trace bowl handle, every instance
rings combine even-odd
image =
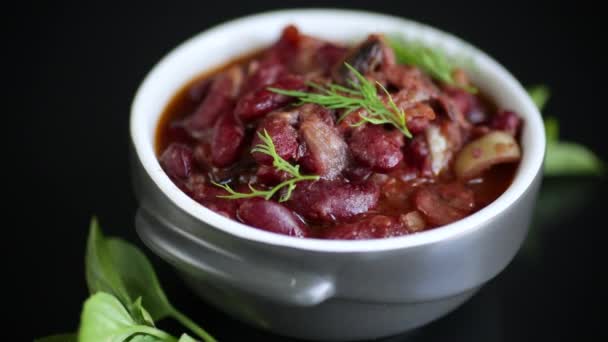
[[[331,277],[311,274],[289,265],[274,263],[260,263],[248,258],[234,254],[199,238],[150,213],[146,209],[139,208],[136,215],[136,226],[139,236],[147,246],[166,260],[190,274],[211,282],[215,285],[234,287],[261,297],[291,305],[300,306],[313,306],[321,303],[334,295],[335,291],[334,281]]]

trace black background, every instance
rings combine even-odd
[[[5,178],[9,198],[17,198],[18,208],[8,206],[5,230],[11,233],[5,242],[10,255],[5,280],[16,289],[9,293],[19,302],[13,317],[30,323],[23,339],[76,330],[82,302],[87,295],[83,271],[83,254],[90,216],[97,214],[107,234],[121,236],[142,246],[132,227],[136,205],[130,186],[128,156],[128,121],[130,104],[136,88],[153,65],[174,46],[198,32],[228,19],[260,11],[289,7],[357,7],[411,18],[453,33],[481,48],[502,63],[524,84],[547,83],[554,94],[545,112],[560,118],[563,138],[587,144],[606,160],[608,156],[604,123],[606,87],[605,58],[601,51],[606,39],[601,30],[605,23],[600,11],[581,2],[548,3],[526,2],[518,4],[511,1],[477,3],[417,1],[350,1],[345,3],[282,0],[241,3],[199,1],[98,3],[70,5],[52,3],[26,3],[19,8],[8,7],[3,10],[8,24],[9,62],[5,67],[10,89],[5,92],[10,103],[4,117],[11,119],[4,129],[6,139],[2,169],[15,174]],[[605,273],[606,248],[603,195],[608,189],[605,179],[548,179],[543,186],[538,218],[526,245],[510,266],[461,309],[409,336],[395,337],[389,341],[477,341],[576,340],[584,335],[599,336],[605,316],[593,310],[603,307],[606,287],[600,284],[600,274]],[[170,267],[147,250],[172,301],[222,341],[264,340],[279,341],[286,339],[265,334],[241,324],[204,305],[185,288]],[[162,325],[172,331],[172,323]],[[19,221],[8,221],[14,214]]]

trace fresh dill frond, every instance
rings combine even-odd
[[[312,103],[320,105],[329,109],[343,109],[344,112],[338,121],[341,121],[356,110],[361,108],[365,110],[360,115],[361,120],[353,125],[360,125],[366,122],[377,125],[386,124],[392,125],[403,133],[406,137],[411,138],[412,136],[407,127],[405,114],[403,110],[399,109],[394,102],[389,92],[378,82],[375,84],[366,79],[365,77],[349,64],[345,62],[345,65],[356,78],[357,82],[348,81],[348,87],[336,84],[321,85],[314,83],[309,83],[310,87],[318,92],[312,92],[296,91],[274,88],[268,88],[269,90],[279,94],[295,97],[299,100],[299,104],[308,103]],[[381,88],[386,95],[387,99],[386,104],[378,94],[376,85]]]
[[[432,77],[446,84],[461,88],[471,93],[477,93],[477,89],[471,86],[459,84],[454,78],[453,72],[455,68],[442,51],[424,45],[420,42],[410,41],[393,36],[386,37],[389,45],[393,50],[398,63],[412,65],[421,69]]]

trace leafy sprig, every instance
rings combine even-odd
[[[599,158],[595,153],[588,148],[580,144],[559,139],[559,122],[555,117],[547,116],[544,121],[545,131],[547,144],[544,168],[544,175],[549,176],[600,175],[604,175],[607,168],[606,163]],[[532,86],[527,89],[530,96],[533,101],[541,112],[550,96],[549,87],[542,85],[536,86]]]
[[[36,340],[36,342],[88,342],[109,341],[124,342],[128,341],[189,342],[196,342],[193,338],[184,333],[179,339],[157,328],[154,322],[167,318],[173,318],[189,329],[205,342],[216,342],[216,340],[190,319],[171,305],[162,289],[151,263],[141,250],[126,241],[116,238],[105,238],[95,218],[91,222],[85,257],[85,274],[91,296],[84,303],[78,333],[57,335]]]
[[[420,42],[410,41],[395,36],[391,36],[386,38],[390,46],[393,50],[396,58],[399,63],[417,66],[432,77],[446,84],[461,88],[471,93],[477,93],[477,88],[469,85],[465,85],[458,83],[454,77],[453,72],[455,68],[442,51],[424,45]]]
[[[262,133],[258,132],[259,137],[263,143],[257,145],[251,150],[252,154],[256,152],[265,154],[273,158],[273,166],[279,171],[288,173],[292,178],[284,181],[269,190],[260,190],[255,188],[249,183],[250,193],[241,193],[234,190],[227,184],[222,184],[212,181],[214,185],[222,188],[230,194],[228,195],[218,195],[219,198],[232,199],[238,199],[258,197],[262,197],[269,201],[279,190],[286,188],[286,191],[279,197],[279,202],[284,202],[288,200],[296,187],[296,183],[302,181],[317,181],[320,177],[316,175],[302,175],[299,169],[299,165],[292,165],[278,154],[272,139],[266,130]]]
[[[314,103],[330,109],[344,109],[344,112],[338,121],[341,121],[356,110],[360,108],[366,110],[359,115],[361,120],[354,124],[354,126],[362,125],[367,122],[378,125],[384,124],[388,124],[392,125],[403,133],[406,137],[411,138],[412,136],[407,127],[406,122],[406,117],[404,111],[398,108],[394,102],[389,92],[379,83],[374,84],[368,80],[349,64],[345,62],[345,65],[356,78],[356,82],[348,80],[349,88],[336,84],[321,85],[311,82],[308,84],[318,92],[309,92],[288,90],[276,88],[267,88],[271,91],[288,96],[295,97],[299,100],[299,104],[308,103]],[[386,104],[378,94],[376,84],[380,87],[386,95],[387,99]]]

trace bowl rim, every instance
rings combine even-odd
[[[455,36],[432,27],[412,20],[368,11],[317,8],[313,9],[295,9],[271,11],[246,16],[231,20],[212,27],[197,34],[177,46],[168,53],[150,70],[137,90],[131,106],[130,129],[131,138],[136,157],[147,174],[164,195],[185,213],[210,226],[237,238],[274,246],[319,252],[339,253],[388,251],[425,245],[459,237],[487,227],[487,223],[513,205],[518,199],[524,195],[542,169],[546,143],[543,123],[540,113],[519,82],[501,65],[479,49]],[[293,18],[295,15],[299,19],[344,16],[374,21],[391,21],[405,30],[421,30],[438,41],[455,45],[459,49],[475,57],[475,64],[482,63],[499,79],[503,88],[514,93],[517,98],[521,99],[525,114],[525,129],[531,130],[533,137],[523,151],[523,158],[512,182],[505,192],[489,205],[466,217],[453,223],[411,235],[381,239],[359,240],[331,240],[311,238],[299,238],[273,233],[252,227],[228,218],[216,213],[193,200],[178,188],[163,171],[158,162],[154,145],[154,133],[151,142],[143,131],[150,113],[143,110],[143,103],[156,82],[160,81],[157,76],[161,69],[169,67],[178,56],[205,36],[221,35],[223,31],[242,26],[259,25],[266,19],[278,17]],[[154,128],[159,123],[155,119]]]

